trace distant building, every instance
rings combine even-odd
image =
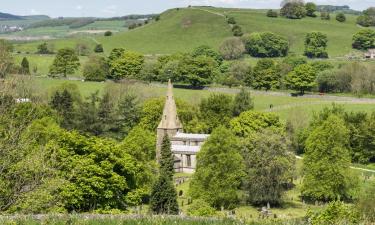
[[[200,151],[201,147],[206,140],[210,136],[207,134],[193,134],[183,133],[183,127],[179,119],[177,114],[177,110],[175,102],[173,95],[173,86],[169,80],[165,105],[164,107],[162,119],[157,129],[157,158],[159,161],[161,147],[164,136],[168,135],[171,141],[171,149],[175,160],[174,164],[175,172],[193,173],[196,168],[196,154]]]
[[[369,49],[365,54],[365,58],[370,59],[375,59],[375,49]]]
[[[16,101],[16,103],[28,103],[32,101],[28,98],[17,98]]]

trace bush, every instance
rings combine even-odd
[[[305,50],[304,55],[310,58],[328,58],[328,54],[326,51],[327,44],[328,40],[326,35],[320,32],[311,32],[313,33],[308,33],[305,38]]]
[[[240,39],[236,37],[232,37],[225,40],[224,40],[219,49],[220,52],[223,58],[229,60],[237,59],[241,58],[243,54],[245,51],[245,47],[243,43]]]
[[[95,54],[96,53],[100,53],[104,52],[104,50],[102,44],[97,44],[95,48],[94,49]]]
[[[261,33],[253,33],[242,38],[242,39],[245,44],[246,50],[251,56],[258,57],[283,57],[287,55],[289,48],[289,44],[286,38],[282,36],[269,32],[263,32]]]
[[[110,31],[106,31],[104,34],[104,36],[112,36],[114,34]]]
[[[227,20],[228,24],[234,24],[232,25],[236,24],[235,18],[233,17],[229,17]]]
[[[321,19],[324,20],[330,20],[330,13],[328,12],[321,12]]]
[[[208,216],[214,216],[216,213],[215,209],[211,207],[208,203],[203,200],[199,199],[195,199],[191,205],[189,205],[187,212],[189,216],[197,216],[201,217]]]
[[[266,17],[277,18],[278,16],[278,12],[273,10],[268,10],[266,14],[268,16]]]
[[[280,11],[280,15],[290,19],[300,19],[306,16],[306,10],[304,5],[302,1],[297,1],[295,2],[289,2],[284,5]]]
[[[233,35],[237,37],[239,37],[243,35],[242,28],[238,25],[234,25],[232,29]]]
[[[108,65],[103,57],[91,56],[87,62],[85,64],[83,70],[83,75],[86,81],[104,81],[108,75],[109,74],[109,70]]]
[[[365,27],[374,26],[375,26],[375,7],[371,7],[364,11],[363,10],[363,14],[357,18],[357,24],[358,24]]]
[[[316,4],[312,2],[307,2],[309,3],[306,3],[305,7],[306,11],[306,15],[310,17],[316,17],[315,10],[316,12],[317,8]]]
[[[346,205],[342,202],[338,201],[334,201],[334,202],[329,203],[327,207],[326,206],[323,210],[316,212],[308,211],[307,216],[309,218],[310,222],[311,225],[332,224],[359,224],[359,216],[355,209],[353,209],[353,207]]]
[[[339,22],[345,22],[346,21],[346,17],[344,13],[338,13],[336,16],[336,20]]]
[[[371,29],[363,29],[354,34],[353,38],[352,47],[356,49],[365,50],[375,47],[375,31]]]

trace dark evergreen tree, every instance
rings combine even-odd
[[[90,133],[95,135],[99,135],[103,133],[102,132],[101,122],[99,121],[97,105],[100,100],[98,96],[98,92],[91,94],[87,101],[82,102],[79,106],[79,108],[77,114],[76,128],[81,131],[84,132]]]
[[[73,127],[74,115],[73,99],[71,94],[70,94],[68,90],[64,89],[65,90],[61,93],[58,91],[53,95],[51,100],[50,105],[53,109],[55,109],[62,119],[61,126],[65,128],[69,129]]]
[[[235,97],[233,105],[233,115],[234,117],[239,116],[242,112],[250,110],[254,108],[254,106],[250,93],[243,88],[241,90]]]
[[[30,74],[29,62],[26,57],[24,57],[21,63],[21,73],[24,74]]]
[[[160,155],[160,174],[162,175],[166,175],[172,179],[173,178],[174,168],[174,159],[173,155],[171,151],[171,144],[168,135],[165,135],[162,143]]]
[[[141,109],[138,102],[137,97],[133,95],[128,94],[123,97],[120,100],[118,104],[117,115],[118,113],[117,126],[122,137],[126,136],[129,132],[135,125],[139,123],[140,119]]]
[[[179,211],[179,209],[177,199],[177,194],[172,181],[170,177],[166,174],[161,174],[159,178],[152,188],[150,202],[150,208],[153,213],[158,214],[168,214],[177,215]]]
[[[96,53],[100,53],[104,52],[104,50],[102,44],[97,44],[94,49],[95,54]]]
[[[108,92],[100,99],[99,103],[98,112],[98,118],[100,125],[102,133],[106,133],[111,131],[114,129],[115,125],[115,118],[114,105]]]

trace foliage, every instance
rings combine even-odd
[[[266,15],[267,17],[276,18],[278,17],[278,12],[270,9],[270,10],[267,11]]]
[[[336,16],[336,20],[339,22],[345,22],[346,21],[346,17],[344,13],[338,13]]]
[[[193,201],[193,203],[188,206],[188,210],[187,211],[189,216],[204,217],[211,217],[215,215],[216,214],[216,210],[209,205],[208,203],[203,200],[199,199],[197,199]]]
[[[234,62],[227,64],[230,66],[226,67],[228,65],[222,65],[221,69],[220,67],[222,73],[221,77],[217,77],[217,82],[226,85],[231,86],[229,87],[234,86],[245,85],[245,84],[249,85],[251,81],[252,69],[248,62],[241,61],[234,61]]]
[[[29,62],[27,58],[25,56],[22,60],[21,65],[21,74],[30,74]]]
[[[349,141],[349,131],[346,127],[344,121],[337,116],[331,115],[319,126],[316,127],[309,136],[306,142],[306,150],[303,161],[304,163],[304,177],[301,191],[304,198],[310,200],[327,201],[341,199],[351,199],[352,195],[351,191],[356,187],[356,180],[351,174],[350,168]]]
[[[284,128],[283,124],[280,122],[279,118],[276,114],[270,113],[266,113],[251,111],[247,111],[240,114],[240,116],[235,118],[230,121],[230,125],[232,130],[234,134],[240,137],[247,137],[266,128],[269,128],[275,131],[279,132],[283,130]]]
[[[303,3],[301,2],[295,1],[297,2],[289,2],[284,5],[281,9],[280,11],[280,15],[290,19],[300,19],[306,16],[306,10]]]
[[[241,37],[243,34],[241,26],[240,26],[236,24],[236,26],[235,24],[232,28],[233,35],[236,37]]]
[[[233,207],[238,201],[237,190],[241,183],[241,179],[244,175],[243,168],[243,159],[239,152],[239,148],[236,138],[231,131],[223,127],[217,127],[203,146],[197,156],[197,167],[190,184],[190,195],[195,199],[202,199],[207,202],[211,206],[219,209],[220,207],[229,208]]]
[[[359,218],[358,214],[355,209],[351,206],[347,205],[342,202],[338,201],[333,201],[328,204],[323,210],[320,210],[317,212],[308,211],[307,216],[308,217],[311,225],[316,225],[325,224],[329,225],[340,224],[358,224],[359,222]]]
[[[63,89],[65,90],[61,93],[58,91],[55,92],[51,99],[50,105],[52,109],[56,110],[56,111],[62,118],[61,126],[65,128],[72,128],[73,124],[73,118],[74,114],[73,101],[72,95],[70,93],[67,89]]]
[[[117,116],[118,114],[117,120],[118,126],[117,124],[118,130],[117,132],[121,134],[120,136],[126,136],[129,132],[134,127],[138,124],[140,120],[141,108],[138,98],[135,95],[131,94],[126,94],[122,96],[121,96],[117,106]]]
[[[229,38],[223,41],[221,45],[220,46],[219,51],[224,59],[229,60],[240,59],[245,51],[245,47],[243,43],[239,38],[235,37],[232,38]]]
[[[204,56],[210,57],[214,59],[220,65],[222,63],[223,59],[221,55],[213,49],[210,47],[206,45],[201,45],[193,50],[191,54],[193,57]]]
[[[153,213],[158,214],[169,214],[176,215],[179,213],[179,209],[177,201],[177,194],[172,181],[169,176],[165,174],[161,174],[155,184],[153,185],[151,193],[150,204],[150,208]]]
[[[193,57],[185,56],[187,57],[183,57],[178,66],[178,73],[179,79],[174,80],[180,80],[188,83],[195,87],[200,86],[211,83],[213,79],[216,75],[218,71],[217,72],[217,67],[218,67],[217,63],[213,58],[205,56],[201,56]]]
[[[247,175],[244,182],[245,186],[244,188],[247,193],[248,199],[252,204],[259,205],[264,205],[268,204],[275,205],[280,205],[282,201],[282,195],[286,190],[287,184],[292,182],[294,169],[295,158],[288,150],[287,141],[285,135],[276,133],[272,130],[262,130],[256,134],[254,138],[249,138],[245,140],[243,152],[242,154],[244,158]]]
[[[321,16],[320,14],[321,20],[330,20],[330,13],[328,12],[321,12]]]
[[[160,157],[160,174],[162,174],[168,176],[172,180],[174,172],[174,157],[171,150],[171,143],[169,138],[168,135],[165,135],[163,139],[161,148]]]
[[[375,7],[371,7],[363,11],[363,14],[357,18],[357,24],[362,25],[360,26],[366,27],[375,26]]]
[[[155,131],[162,117],[163,108],[164,102],[164,98],[154,98],[148,100],[143,103],[141,113],[141,117],[139,125],[141,127],[144,129],[151,131]]]
[[[90,54],[90,50],[86,43],[80,42],[81,43],[77,43],[75,47],[75,50],[78,56],[86,56]]]
[[[112,36],[114,34],[110,31],[106,31],[104,34],[104,36],[109,37],[107,36]]]
[[[326,35],[320,32],[311,32],[306,35],[305,42],[305,50],[304,55],[305,55],[310,58],[328,58],[328,54],[326,50],[328,40]]]
[[[108,65],[106,61],[103,57],[95,56],[90,56],[88,61],[84,64],[83,71],[83,75],[86,81],[104,81],[108,75],[109,74],[109,70]]]
[[[375,31],[371,29],[362,29],[352,36],[354,37],[353,38],[352,47],[356,49],[365,50],[375,47]]]
[[[255,57],[282,57],[287,55],[289,48],[289,44],[286,38],[282,36],[275,34],[271,32],[264,32],[260,33],[253,33],[242,38],[245,44],[247,53]]]
[[[97,44],[94,49],[94,52],[97,53],[103,53],[104,51],[103,45],[101,44]]]
[[[294,90],[298,90],[302,94],[304,94],[305,90],[308,90],[314,87],[316,84],[315,80],[317,75],[315,70],[312,66],[307,64],[303,64],[298,66],[294,68],[294,70],[289,73],[288,74],[285,79],[286,79],[286,84]]]
[[[11,67],[13,64],[13,59],[11,53],[12,49],[12,45],[8,42],[0,39],[0,78],[4,78],[7,74],[11,68]]]
[[[232,116],[232,101],[233,103],[232,97],[224,94],[212,94],[207,98],[202,100],[199,107],[201,114],[202,120],[206,124],[207,128],[206,132],[211,133],[216,127],[223,126],[228,126],[230,120]]]
[[[264,88],[266,90],[275,89],[280,87],[281,79],[281,75],[279,67],[275,63],[272,59],[263,59],[259,60],[254,68],[253,72],[253,76],[251,86],[255,88],[256,89],[262,89]]]
[[[240,92],[237,94],[236,95],[233,102],[233,116],[235,117],[239,116],[242,112],[248,111],[253,109],[254,107],[253,99],[252,99],[249,91],[247,91],[243,88],[241,88]]]
[[[232,25],[236,24],[236,21],[234,17],[228,17],[227,20],[228,24],[234,24]]]
[[[62,75],[65,77],[69,74],[73,73],[79,68],[80,64],[79,59],[74,50],[69,48],[65,48],[59,50],[50,68],[50,76],[58,76]]]
[[[367,221],[371,222],[375,222],[375,205],[374,207],[375,201],[375,187],[374,182],[370,183],[369,187],[364,189],[362,194],[360,195],[358,200],[356,204],[356,208],[361,215],[362,218]]]
[[[138,53],[134,52],[126,52],[121,54],[118,58],[114,58],[116,59],[109,62],[110,70],[111,79],[118,80],[125,78],[131,79],[138,78],[139,78],[140,72],[142,69],[144,62],[144,56]]]
[[[40,54],[52,54],[53,52],[53,48],[52,50],[51,46],[49,46],[47,42],[45,42],[41,43],[41,44],[37,46],[37,52],[35,53]]]
[[[305,4],[306,14],[306,16],[312,17],[316,17],[315,11],[316,13],[317,8],[316,4],[312,2],[309,2]]]

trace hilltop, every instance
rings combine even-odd
[[[15,15],[7,13],[4,13],[0,12],[0,19],[1,21],[6,20],[37,20],[48,19],[51,17],[44,15],[33,15],[23,16]]]

